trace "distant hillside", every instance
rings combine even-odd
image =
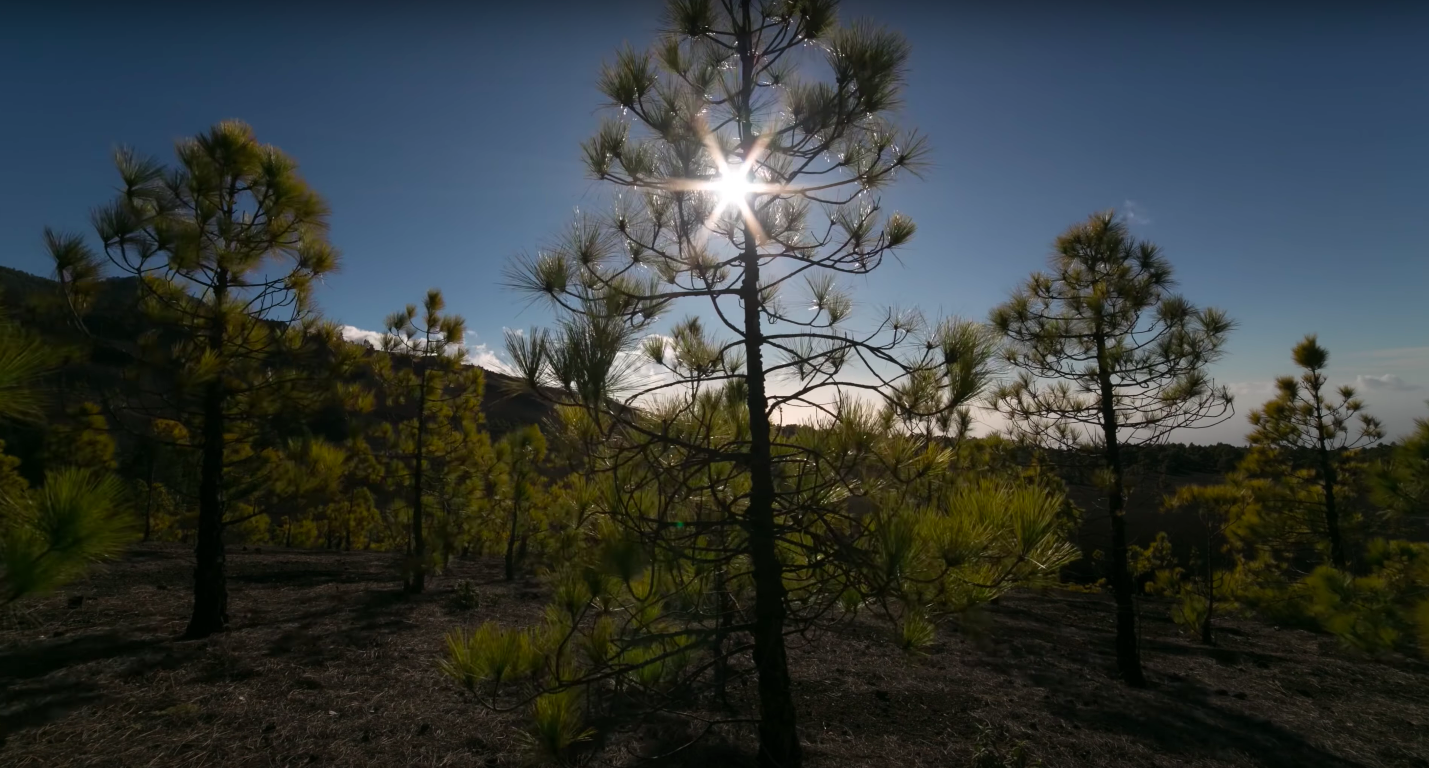
[[[101,380],[119,381],[118,369],[131,362],[135,342],[143,331],[143,319],[138,308],[138,285],[135,277],[106,279],[102,282],[86,322],[91,332],[115,344],[115,349],[101,351],[83,373]],[[0,265],[0,305],[8,315],[28,328],[60,344],[74,343],[81,338],[72,325],[57,281]],[[529,424],[542,422],[552,413],[549,405],[523,389],[517,379],[501,373],[482,368],[487,383],[483,409],[489,430],[496,436]]]

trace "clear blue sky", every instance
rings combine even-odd
[[[1161,3],[852,3],[844,5],[844,17],[868,16],[905,33],[914,47],[903,121],[929,134],[935,164],[925,181],[905,180],[885,195],[885,204],[913,215],[921,229],[901,261],[857,287],[857,299],[980,317],[1043,259],[1056,233],[1099,208],[1128,208],[1138,233],[1165,248],[1190,299],[1226,308],[1242,326],[1216,376],[1242,391],[1241,410],[1266,398],[1268,381],[1289,369],[1288,348],[1306,332],[1318,332],[1333,354],[1332,372],[1341,383],[1359,380],[1372,408],[1398,433],[1429,408],[1429,89],[1429,7],[1400,1],[1288,10],[1276,3],[1174,3],[1180,10],[1155,9]],[[319,295],[326,312],[343,323],[369,328],[431,286],[440,286],[482,342],[499,348],[502,327],[526,327],[546,319],[495,284],[507,258],[544,242],[579,207],[599,204],[598,189],[584,178],[577,145],[598,122],[597,66],[625,42],[644,46],[657,32],[658,2],[530,2],[495,11],[487,3],[195,5],[33,3],[0,10],[0,264],[47,273],[39,236],[45,224],[83,230],[89,208],[108,199],[116,180],[108,161],[112,146],[126,143],[168,158],[173,140],[234,116],[292,155],[333,208],[332,237],[344,253],[343,271]],[[1235,439],[1246,430],[1241,418],[1198,439]]]

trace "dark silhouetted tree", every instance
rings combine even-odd
[[[259,143],[248,125],[229,120],[176,145],[177,165],[168,168],[125,148],[115,154],[120,181],[118,198],[95,212],[93,222],[109,264],[137,280],[148,331],[141,345],[141,367],[133,373],[125,402],[108,401],[119,427],[128,419],[170,418],[182,425],[176,446],[199,454],[193,613],[184,635],[195,639],[226,629],[228,620],[223,533],[227,508],[243,501],[243,488],[260,489],[248,468],[262,459],[263,447],[287,442],[283,428],[300,428],[313,397],[326,397],[333,377],[313,362],[322,353],[329,360],[342,351],[335,328],[318,322],[311,294],[318,279],[336,270],[337,253],[327,240],[327,205],[298,175],[296,163],[277,148]],[[101,262],[78,237],[46,233],[58,277],[81,316]]]
[[[913,222],[901,214],[886,215],[875,192],[923,157],[923,141],[888,120],[898,103],[909,49],[900,36],[867,24],[837,25],[834,2],[670,2],[667,33],[651,53],[622,52],[601,76],[601,88],[620,117],[607,121],[584,147],[590,174],[619,190],[610,218],[581,217],[558,245],[516,265],[513,285],[552,304],[560,317],[555,330],[507,336],[515,368],[530,390],[586,412],[595,440],[600,512],[598,556],[566,567],[551,635],[596,632],[594,660],[570,662],[570,643],[559,644],[542,701],[549,711],[578,684],[623,675],[658,707],[665,685],[685,686],[731,654],[750,653],[758,680],[760,766],[794,768],[802,762],[784,636],[877,596],[921,643],[932,630],[924,614],[978,600],[1035,570],[1024,557],[1034,552],[1056,563],[1061,553],[1046,499],[999,503],[992,491],[968,504],[990,515],[997,531],[1011,513],[1038,521],[1003,540],[1018,546],[992,552],[949,532],[925,536],[892,488],[949,466],[940,438],[968,424],[964,409],[988,381],[992,346],[985,328],[965,321],[927,322],[914,312],[881,309],[855,321],[855,302],[838,280],[869,275],[914,234]],[[953,517],[958,498],[929,489],[925,521],[934,529]],[[986,570],[987,591],[962,591],[966,556]],[[700,310],[656,334],[656,321],[678,307]],[[875,511],[859,514],[854,497],[876,496]],[[694,652],[714,657],[685,667]],[[806,426],[775,428],[780,417]]]
[[[1125,223],[1106,211],[1070,228],[1056,240],[1047,272],[1034,273],[1009,301],[993,311],[990,320],[1006,339],[1006,360],[1021,372],[997,391],[994,401],[1016,435],[1027,441],[1089,453],[1098,458],[1112,534],[1110,579],[1117,605],[1116,650],[1120,674],[1131,685],[1144,685],[1137,638],[1133,583],[1128,569],[1125,512],[1125,447],[1164,441],[1174,430],[1216,424],[1231,414],[1231,395],[1208,378],[1207,367],[1218,359],[1233,323],[1218,309],[1200,309],[1175,293],[1171,265],[1154,244],[1132,238]]]

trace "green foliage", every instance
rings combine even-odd
[[[447,652],[439,667],[444,674],[460,683],[469,690],[475,690],[479,684],[490,682],[493,696],[503,684],[532,674],[543,665],[542,650],[536,647],[531,633],[524,630],[505,628],[494,622],[484,622],[473,634],[457,629],[446,636]]]
[[[583,742],[590,740],[595,734],[595,730],[585,725],[584,715],[578,690],[569,689],[560,692],[543,694],[537,697],[531,706],[531,726],[529,732],[533,743],[540,755],[559,765],[566,765],[571,761],[573,748]]]
[[[273,526],[271,518],[266,513],[258,513],[247,517],[241,522],[233,526],[241,542],[247,545],[261,546],[271,543]]]
[[[3,537],[0,541],[1,599],[7,603],[28,596],[50,591],[77,577],[90,563],[115,556],[133,536],[132,522],[125,513],[122,483],[112,475],[92,469],[65,468],[49,474],[43,486],[20,496],[7,496],[0,501],[5,508]]]
[[[42,378],[57,367],[59,359],[55,352],[37,336],[21,328],[4,315],[0,313],[0,419],[33,421],[41,418],[46,401],[45,390],[38,386]]]
[[[489,497],[492,511],[504,519],[506,524],[505,548],[505,577],[508,581],[514,579],[519,562],[525,555],[529,538],[533,535],[535,521],[531,513],[542,501],[541,487],[538,483],[540,466],[545,459],[547,448],[546,441],[539,428],[533,425],[509,433],[496,445],[493,475],[497,480],[497,486]]]
[[[468,611],[480,608],[481,604],[481,595],[470,580],[460,580],[456,586],[451,601],[452,607],[458,611]]]
[[[1114,446],[1153,443],[1173,429],[1216,423],[1229,412],[1230,393],[1210,380],[1206,368],[1220,358],[1233,323],[1218,309],[1197,307],[1176,293],[1172,267],[1157,245],[1132,238],[1125,222],[1104,211],[1069,229],[1056,240],[1047,272],[1037,272],[991,315],[991,323],[1007,338],[1006,361],[1020,370],[1018,377],[997,391],[995,405],[1009,418],[1013,434],[1035,442],[1074,449],[1089,446],[1098,453]],[[1112,423],[1106,423],[1105,406],[1110,406]]]
[[[107,420],[98,404],[91,402],[82,402],[68,409],[66,416],[51,428],[46,436],[47,466],[62,466],[89,467],[113,470],[117,465],[115,458],[115,442],[110,432]]]
[[[936,627],[916,609],[905,608],[904,614],[899,624],[900,646],[905,652],[917,654],[925,652],[933,643],[936,638]]]
[[[1307,611],[1326,630],[1351,647],[1370,653],[1417,647],[1420,653],[1429,656],[1424,620],[1429,611],[1429,545],[1425,543],[1376,539],[1367,548],[1368,573],[1353,576],[1322,564],[1305,579],[1302,586]]]
[[[1389,518],[1388,524],[1400,524],[1429,518],[1429,418],[1416,419],[1414,431],[1396,447],[1388,460],[1375,467],[1370,480],[1374,500]]]

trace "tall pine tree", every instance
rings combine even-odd
[[[1024,440],[1088,453],[1100,464],[1112,539],[1109,575],[1117,606],[1116,652],[1120,674],[1131,685],[1143,685],[1125,519],[1126,481],[1125,447],[1157,443],[1176,430],[1214,424],[1231,414],[1231,394],[1211,381],[1206,368],[1220,357],[1232,322],[1217,309],[1200,309],[1175,293],[1172,267],[1155,244],[1133,238],[1123,221],[1106,211],[1070,228],[1056,240],[1047,272],[1037,272],[991,315],[991,321],[1007,340],[1006,361],[1021,371],[1016,379],[998,389],[994,401],[1015,434]]]
[[[228,120],[199,135],[176,143],[176,165],[168,167],[125,148],[115,154],[120,185],[118,197],[92,216],[105,258],[123,274],[138,278],[139,301],[150,330],[141,343],[141,366],[131,374],[122,402],[113,396],[106,402],[118,425],[160,417],[179,422],[176,446],[199,454],[193,611],[185,635],[196,639],[225,629],[229,620],[223,535],[228,507],[241,503],[247,470],[263,460],[263,448],[288,441],[283,428],[299,425],[316,398],[327,397],[331,377],[321,368],[342,351],[335,328],[319,323],[311,296],[318,280],[336,270],[338,253],[327,241],[327,206],[299,175],[296,163],[279,149],[259,142],[248,125]],[[77,313],[81,313],[101,263],[80,237],[46,233],[57,274]]]
[[[784,637],[875,594],[918,614],[965,564],[956,553],[979,551],[952,534],[921,537],[888,487],[948,466],[935,432],[947,432],[988,380],[988,335],[973,323],[926,321],[915,312],[891,309],[860,314],[839,279],[869,275],[915,232],[907,216],[885,214],[876,192],[923,159],[923,141],[889,121],[902,87],[909,48],[899,36],[870,25],[839,26],[832,0],[765,3],[676,0],[668,5],[667,33],[650,53],[623,51],[601,76],[601,88],[616,113],[583,148],[589,172],[616,190],[610,218],[581,217],[557,246],[515,265],[511,283],[557,309],[557,329],[508,335],[508,348],[520,376],[534,392],[588,412],[601,491],[600,557],[565,569],[554,632],[596,632],[594,668],[553,661],[550,695],[606,675],[632,676],[641,690],[691,682],[709,665],[678,662],[697,650],[721,668],[727,654],[750,651],[758,684],[760,765],[791,768],[802,761]],[[987,504],[989,515],[1015,508],[1032,523],[1006,539],[1027,547],[978,562],[993,585],[1026,566],[1029,552],[1059,560],[1046,506]],[[928,570],[909,567],[910,542],[947,542],[947,559],[928,558]],[[930,493],[929,526],[949,520],[951,496]],[[859,515],[850,497],[877,494],[881,514]],[[538,711],[569,711],[566,698],[538,699]],[[658,321],[677,308],[693,312],[656,333]],[[807,421],[803,428],[775,427],[780,415]],[[747,632],[753,643],[725,641]]]

